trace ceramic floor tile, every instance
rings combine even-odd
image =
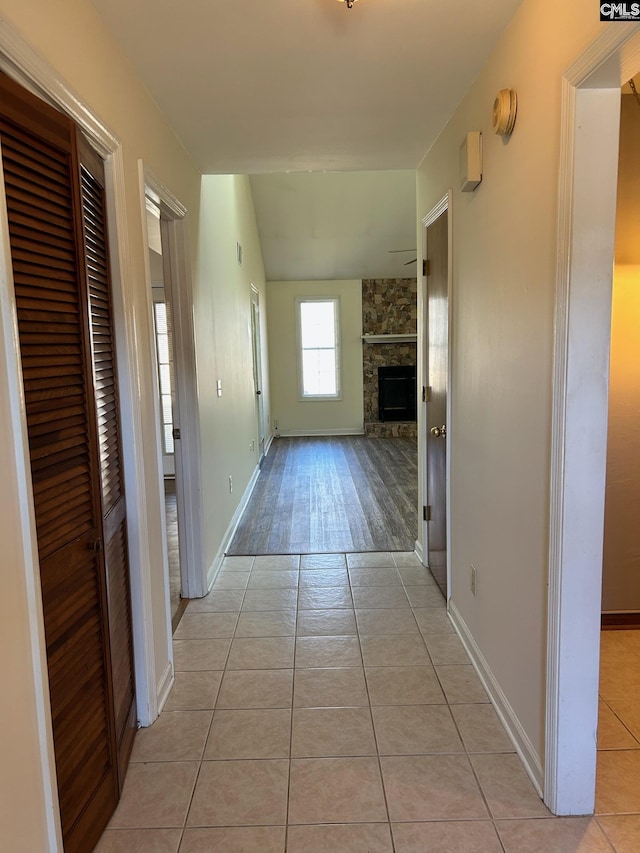
[[[244,594],[244,589],[214,589],[208,595],[203,598],[190,600],[186,610],[186,615],[190,616],[196,613],[237,612],[240,610]],[[230,573],[229,577],[235,577],[235,573]]]
[[[218,587],[211,590],[211,592],[203,598],[192,598],[187,607],[186,613],[191,617],[195,613],[237,613],[240,608],[244,594],[244,589],[225,589]],[[230,572],[229,577],[234,578],[238,576],[234,572]]]
[[[347,563],[350,568],[376,568],[395,567],[395,562],[391,552],[371,552],[369,553],[359,553],[347,554]]]
[[[285,824],[287,807],[288,760],[270,760],[210,761],[203,762],[198,778],[187,820],[187,826],[276,826]]]
[[[398,572],[404,586],[408,587],[413,586],[426,586],[432,589],[436,589],[436,583],[430,571],[423,567],[399,567]]]
[[[303,610],[298,612],[297,631],[297,636],[301,637],[308,636],[343,636],[357,633],[355,617],[352,610],[340,609],[328,610]]]
[[[201,760],[213,712],[209,710],[199,710],[197,711],[167,711],[162,713],[150,727],[139,729],[135,737],[131,758],[131,762],[188,761]]]
[[[560,818],[498,821],[496,825],[506,853],[539,853],[539,851],[553,851],[553,853],[612,853],[612,848],[594,818]]]
[[[205,671],[201,672],[176,672],[172,689],[164,709],[165,711],[188,710],[205,710],[214,708],[223,673],[219,671]]]
[[[293,670],[278,669],[280,670],[251,670],[226,672],[223,678],[216,705],[216,709],[282,708],[291,708],[293,677]]]
[[[640,741],[640,707],[637,698],[631,699],[611,699],[608,703],[610,708],[637,741]],[[640,744],[636,744],[634,748],[639,748]],[[640,660],[638,667],[640,671]]]
[[[417,623],[410,609],[360,609],[355,611],[359,634],[385,634],[419,634]]]
[[[315,759],[292,759],[291,766],[289,824],[352,823],[387,821],[387,815],[377,758],[319,758]]]
[[[339,587],[306,587],[300,589],[298,601],[298,606],[300,610],[332,609],[339,608],[353,608],[350,586],[341,586]]]
[[[192,615],[186,613],[182,618],[174,635],[174,639],[202,639],[229,638],[233,636],[238,617],[238,613],[196,613]]]
[[[343,554],[313,554],[309,555],[302,555],[300,563],[301,570],[307,569],[311,570],[315,569],[332,568],[346,568],[346,556]]]
[[[445,609],[425,608],[417,608],[413,607],[413,613],[419,628],[423,635],[432,634],[455,634],[455,629]]]
[[[416,568],[429,574],[428,570],[422,564],[414,552],[395,552],[392,554],[395,565],[399,568]]]
[[[218,710],[214,715],[204,754],[205,760],[238,759],[288,758],[290,750],[291,728],[291,711],[284,709]]]
[[[616,853],[637,853],[640,849],[640,815],[630,815],[602,816],[597,818],[598,823],[613,846]]]
[[[284,853],[286,827],[221,827],[217,828],[186,829],[179,853],[213,853],[217,851],[221,853]]]
[[[452,665],[436,666],[435,670],[449,704],[470,704],[488,702],[489,699],[473,667],[469,665]]]
[[[393,823],[393,833],[396,853],[458,853],[502,853],[502,847],[492,823],[486,820],[476,820],[472,821],[436,821],[421,823]]]
[[[445,600],[438,587],[424,586],[406,586],[405,590],[411,606],[415,608],[445,609],[446,605]]]
[[[597,738],[598,749],[606,750],[613,749],[635,749],[640,748],[640,744],[618,716],[611,709],[608,704],[601,700],[599,703]]]
[[[381,762],[383,778],[391,821],[469,820],[489,817],[483,799],[466,755],[426,755],[401,757],[382,757]]]
[[[287,853],[392,853],[393,849],[389,829],[386,824],[347,824],[333,825],[290,826],[288,832]]]
[[[361,666],[362,660],[359,639],[355,636],[330,636],[326,637],[297,637],[296,642],[295,666],[299,668],[322,668],[334,666],[340,667]]]
[[[430,666],[431,662],[423,641],[420,635],[415,636],[397,635],[361,635],[360,639],[364,662],[366,666]]]
[[[297,669],[295,674],[294,695],[293,704],[295,708],[363,706],[368,706],[368,698],[364,674],[362,667],[348,667],[350,668],[302,669]]]
[[[442,753],[456,753],[465,751],[448,707],[443,705],[424,705],[406,706],[379,706],[372,709],[375,732],[380,755],[412,755]]]
[[[287,570],[281,571],[253,571],[250,578],[247,586],[247,590],[265,589],[296,589],[298,585],[299,572]]]
[[[496,754],[492,755],[472,755],[470,759],[494,819],[507,818],[529,818],[548,817],[552,815],[539,797],[516,754]]]
[[[403,587],[399,585],[397,586],[381,586],[375,587],[359,586],[351,588],[355,607],[358,609],[366,609],[409,608],[409,603]]]
[[[610,751],[599,751],[597,757],[596,792],[596,814],[615,814],[640,813],[640,750],[614,750]]]
[[[429,665],[412,667],[366,667],[365,670],[371,705],[407,705],[430,704],[445,704],[445,698],[433,667]]]
[[[424,641],[427,647],[429,654],[434,665],[459,664],[469,664],[469,658],[460,640],[456,634],[447,633],[441,634],[433,634],[429,633],[424,635]]]
[[[349,585],[349,577],[347,569],[320,569],[312,571],[300,571],[300,589],[319,587],[336,587]]]
[[[295,637],[296,613],[294,609],[282,611],[262,611],[248,612],[244,611],[240,613],[235,633],[235,638],[264,637]]]
[[[140,828],[160,828],[183,827],[194,787],[199,766],[199,762],[160,762],[156,763],[139,764],[133,763],[129,765],[121,798],[117,808],[109,824],[109,829]]]
[[[129,830],[106,830],[93,853],[177,853],[182,833],[180,829],[133,829]]]
[[[298,595],[297,589],[259,589],[255,590],[247,590],[245,594],[242,606],[242,611],[280,611],[292,609],[296,607]]]
[[[255,557],[253,568],[254,571],[277,570],[298,570],[300,563],[300,555],[260,555]]]
[[[514,747],[509,738],[492,705],[485,703],[483,704],[459,705],[453,705],[451,709],[466,749],[469,753],[486,753],[515,752]]]
[[[349,570],[349,575],[352,586],[366,586],[370,587],[377,586],[402,586],[401,580],[397,570],[395,568],[377,569],[364,569],[354,568]]]
[[[255,558],[254,556],[228,556],[223,559],[221,567],[221,572],[244,571],[250,571],[253,566]]]
[[[223,670],[226,662],[231,641],[230,639],[192,640],[179,640],[174,638],[173,646],[174,652],[174,667],[176,672],[185,671]]]
[[[296,758],[376,755],[376,746],[369,707],[359,708],[328,708],[296,709],[293,714],[293,721],[291,755]]]
[[[239,572],[220,572],[217,576],[212,587],[212,591],[235,589],[245,590],[250,576],[250,572]]]
[[[293,637],[260,637],[258,638],[236,638],[232,642],[226,670],[289,669],[293,667],[295,641]]]

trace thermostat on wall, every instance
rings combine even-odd
[[[480,131],[472,131],[467,133],[465,138],[460,148],[460,188],[462,192],[471,192],[479,185],[482,180],[482,135]]]

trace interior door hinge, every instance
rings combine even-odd
[[[422,393],[422,402],[431,402],[431,398],[432,390],[431,386],[423,386]]]
[[[172,436],[174,440],[180,440],[181,438],[181,433],[179,428],[174,428],[172,431]]]
[[[430,274],[430,262],[428,259],[424,259],[423,262],[423,276],[427,278]]]
[[[427,505],[423,507],[423,520],[426,521],[430,521],[431,519],[431,507]]]

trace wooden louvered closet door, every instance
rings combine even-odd
[[[40,568],[56,769],[65,852],[82,853],[93,849],[119,798],[118,751],[124,712],[116,720],[113,673],[120,663],[112,660],[108,599],[121,593],[107,589],[101,496],[100,455],[92,366],[88,294],[75,126],[71,121],[0,74],[0,138],[18,322]],[[123,527],[106,552],[126,548]],[[120,682],[117,689],[123,707],[130,700]]]
[[[79,135],[80,176],[86,268],[91,330],[91,348],[99,445],[102,518],[108,601],[109,629],[111,644],[112,676],[120,790],[123,783],[136,729],[136,713],[126,516],[114,337],[107,232],[104,163],[83,138]]]

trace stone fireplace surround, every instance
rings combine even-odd
[[[364,421],[365,435],[372,437],[403,437],[417,440],[417,422],[380,422],[378,412],[378,366],[417,365],[417,344],[413,342],[374,343],[366,340],[366,335],[380,335],[417,334],[417,279],[362,279],[363,341]]]

